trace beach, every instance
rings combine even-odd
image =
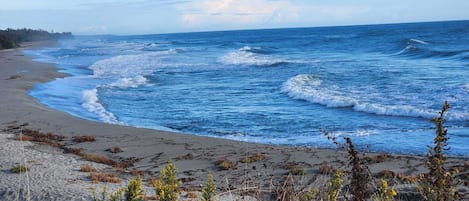
[[[49,132],[65,137],[60,143],[66,148],[81,148],[82,153],[103,155],[115,161],[132,161],[132,165],[126,169],[144,171],[143,179],[158,177],[160,170],[170,161],[174,162],[178,170],[178,178],[184,178],[183,188],[200,190],[200,186],[206,182],[207,174],[212,172],[220,192],[224,189],[236,189],[245,186],[264,186],[267,190],[270,183],[280,183],[290,171],[289,164],[303,168],[306,174],[301,177],[302,185],[306,187],[324,176],[319,173],[319,168],[323,163],[339,169],[348,169],[346,154],[338,149],[318,149],[296,146],[276,146],[214,138],[103,123],[86,120],[46,107],[27,94],[37,84],[68,76],[59,72],[55,66],[49,64],[36,62],[21,52],[25,48],[32,48],[54,44],[50,43],[24,43],[22,48],[0,51],[0,98],[0,127],[3,153],[9,150],[11,155],[2,155],[0,178],[0,195],[9,199],[20,189],[8,169],[13,165],[22,162],[14,158],[20,158],[24,161],[36,161],[44,166],[43,168],[31,168],[29,182],[49,184],[59,182],[47,188],[42,185],[31,185],[29,189],[33,198],[51,198],[57,200],[85,200],[91,198],[91,190],[87,190],[93,182],[79,171],[81,165],[89,162],[76,155],[63,153],[63,148],[52,148],[47,145],[15,142],[13,134],[19,133],[21,129],[37,130],[43,133]],[[420,156],[400,155],[389,154],[383,161],[369,163],[370,171],[375,175],[385,170],[390,170],[397,174],[415,176],[426,171],[424,166],[425,158]],[[216,165],[216,160],[223,159],[237,162],[235,167],[222,171]],[[468,159],[451,157],[448,161],[449,167],[464,166]],[[73,141],[73,136],[94,136],[97,141],[77,143]],[[266,158],[250,163],[242,163],[243,158],[261,153]],[[119,172],[126,182],[135,175]],[[48,168],[61,166],[67,170],[58,170],[50,174]],[[113,153],[106,150],[118,146],[123,152]],[[468,186],[461,186],[460,190],[468,196]],[[382,154],[369,152],[366,156],[372,158]],[[99,168],[113,170],[113,168],[91,163]],[[38,157],[45,153],[50,154],[46,157]],[[94,184],[99,189],[102,184]],[[27,164],[36,167],[40,165]]]

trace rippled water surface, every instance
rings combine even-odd
[[[425,154],[434,134],[433,125],[428,120],[437,115],[445,101],[449,101],[453,106],[446,117],[450,135],[451,154],[469,157],[469,21],[361,26],[237,31],[130,36],[77,36],[74,40],[61,41],[59,47],[36,50],[27,52],[38,60],[53,63],[72,76],[37,86],[30,94],[48,106],[91,120],[240,140],[265,143],[327,147],[334,146],[320,133],[320,127],[338,136],[352,136],[357,145],[376,151],[399,153]]]

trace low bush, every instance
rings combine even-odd
[[[10,172],[13,173],[19,174],[20,173],[24,173],[30,170],[29,168],[23,165],[18,165],[10,169]]]
[[[97,170],[89,165],[87,164],[85,164],[80,167],[80,171],[85,172],[97,172]]]
[[[237,163],[226,158],[227,157],[223,157],[219,159],[215,162],[215,163],[218,168],[218,169],[223,170],[228,170],[232,168],[236,167]]]
[[[74,136],[72,139],[72,141],[77,143],[88,142],[92,142],[96,141],[96,140],[95,136]]]
[[[92,180],[95,183],[103,182],[116,183],[121,183],[122,181],[117,175],[113,173],[103,172],[90,172],[88,176],[88,178]]]
[[[116,165],[117,163],[113,160],[105,156],[97,154],[84,154],[83,156],[86,160],[98,163],[100,163],[112,166]]]
[[[451,106],[448,102],[445,102],[439,116],[431,120],[436,126],[436,134],[434,140],[434,146],[429,148],[425,165],[429,171],[423,175],[418,189],[426,200],[434,200],[438,201],[451,200],[458,200],[458,195],[456,189],[457,182],[455,180],[455,175],[457,174],[457,170],[453,172],[446,170],[445,165],[447,157],[444,153],[444,151],[449,149],[448,144],[447,130],[444,126],[445,120],[445,114]]]
[[[126,201],[143,201],[145,197],[146,191],[143,187],[142,185],[142,181],[140,177],[138,175],[136,179],[132,179],[129,184],[125,190],[124,195]]]
[[[154,181],[154,186],[156,194],[159,198],[160,201],[177,201],[179,198],[180,193],[180,189],[179,189],[182,184],[182,182],[177,179],[177,170],[175,165],[171,162],[169,162],[167,166],[163,169],[161,171],[161,175],[162,175],[161,179],[158,179]]]
[[[266,155],[263,153],[258,153],[251,155],[247,156],[242,160],[240,161],[243,163],[253,163],[259,161],[265,160],[266,159]]]
[[[22,141],[34,141],[34,138],[30,136],[22,134],[21,134],[17,136],[17,140]]]
[[[319,170],[320,174],[327,175],[331,174],[333,173],[335,169],[330,165],[327,163],[322,163],[321,165],[320,163]]]
[[[207,178],[207,182],[202,190],[202,201],[211,201],[215,195],[216,193],[216,184],[214,183],[213,176],[212,174],[208,174]]]

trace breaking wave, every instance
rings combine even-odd
[[[396,53],[391,55],[398,56],[403,56],[415,58],[438,58],[443,59],[464,60],[469,60],[469,49],[451,50],[442,50],[435,47],[430,43],[422,40],[414,39],[409,39],[405,44],[404,48]]]
[[[219,59],[222,63],[230,65],[240,65],[261,66],[273,66],[290,63],[287,59],[277,58],[267,54],[273,53],[270,50],[258,47],[244,46],[236,51],[229,53],[225,55]]]
[[[340,90],[340,88],[336,86],[327,86],[323,85],[323,81],[313,75],[305,74],[301,74],[287,80],[282,86],[281,92],[288,94],[292,98],[300,100],[303,100],[333,108],[343,107],[347,107],[359,112],[363,112],[373,114],[391,116],[401,116],[421,118],[431,119],[437,115],[439,110],[418,107],[409,105],[395,105],[379,103],[367,102],[367,100],[362,100],[363,96],[356,95],[346,90]],[[453,112],[449,112],[447,116],[447,120],[462,121],[469,120],[469,113]]]
[[[180,52],[180,50],[176,50],[170,49],[170,50],[155,52],[133,55],[121,55],[98,61],[93,64],[89,68],[93,70],[93,77],[103,81],[93,89],[82,91],[83,102],[82,106],[90,112],[98,116],[100,120],[109,123],[113,123],[120,124],[116,116],[112,113],[106,110],[105,106],[100,103],[98,93],[98,88],[111,88],[115,87],[120,88],[135,88],[147,84],[148,80],[145,76],[152,74],[162,66],[160,60],[156,58],[163,55],[176,54]]]
[[[82,106],[92,113],[96,114],[98,115],[100,120],[106,122],[106,123],[121,124],[117,119],[117,117],[112,113],[107,111],[104,106],[100,103],[98,96],[98,90],[96,89],[90,89],[92,90],[87,90],[83,91],[82,95],[84,102]]]

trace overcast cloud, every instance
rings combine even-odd
[[[58,0],[0,0],[0,28],[40,28],[50,31],[71,31],[77,34],[140,34],[221,30],[270,28],[325,26],[409,22],[451,20],[469,20],[469,0],[396,0],[392,1],[378,0],[358,0],[354,1],[338,0],[157,0]]]

